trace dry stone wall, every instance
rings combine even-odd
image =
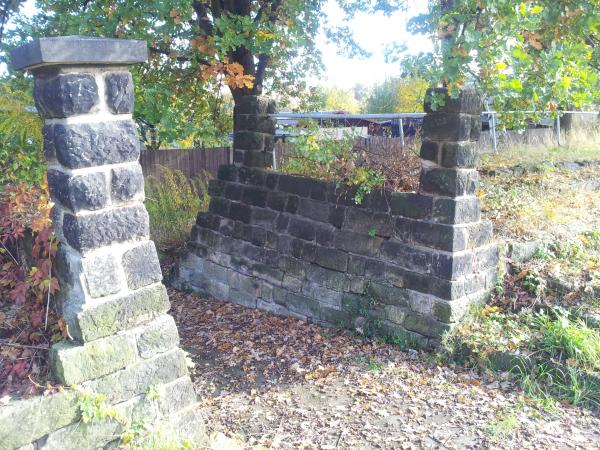
[[[442,337],[465,313],[471,304],[484,301],[495,284],[498,251],[492,240],[491,222],[481,220],[479,200],[475,194],[478,182],[477,164],[479,155],[474,143],[480,131],[479,98],[475,93],[466,91],[457,99],[448,98],[443,111],[430,112],[424,120],[425,136],[421,152],[423,164],[420,191],[415,193],[376,191],[367,196],[362,204],[355,205],[353,189],[318,180],[282,174],[251,167],[221,166],[217,179],[210,182],[211,203],[208,212],[199,214],[185,255],[174,278],[176,285],[217,298],[321,323],[356,328],[363,332],[398,337],[425,348],[436,346]]]
[[[140,146],[133,121],[133,83],[127,64],[145,61],[147,54],[145,42],[75,37],[37,39],[14,52],[13,59],[20,68],[30,68],[35,78],[34,94],[38,111],[44,119],[44,148],[48,165],[48,183],[53,202],[53,227],[60,244],[56,267],[61,289],[57,299],[72,339],[53,345],[50,356],[52,369],[60,383],[67,386],[77,385],[93,394],[102,394],[110,405],[134,422],[143,420],[176,435],[198,440],[202,438],[203,424],[196,410],[196,399],[174,320],[167,313],[170,306],[154,244],[149,238],[149,220],[144,205],[143,176],[138,162]],[[40,449],[80,449],[113,447],[123,430],[115,420],[102,420],[81,424],[80,395],[73,388],[57,394],[13,402],[0,408],[0,450],[27,446]],[[146,394],[151,388],[159,393],[159,400],[149,399]],[[77,49],[88,49],[83,58]]]

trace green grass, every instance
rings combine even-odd
[[[181,171],[162,168],[159,177],[147,177],[145,185],[146,195],[146,200],[145,204],[150,218],[150,233],[158,248],[163,250],[181,245],[189,238],[190,230],[195,221],[198,212],[208,210],[209,198],[207,190],[207,182],[201,179],[189,180]]]

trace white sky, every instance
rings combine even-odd
[[[356,84],[371,85],[382,81],[399,73],[398,63],[386,63],[384,53],[386,45],[395,42],[404,43],[407,47],[407,52],[414,53],[431,50],[431,43],[428,38],[422,35],[412,35],[407,32],[406,25],[409,18],[427,10],[427,0],[408,0],[409,7],[407,12],[398,12],[387,18],[382,14],[371,15],[363,13],[358,13],[350,24],[350,28],[354,35],[355,40],[364,48],[373,54],[369,59],[349,58],[338,55],[335,44],[327,43],[323,33],[318,34],[317,41],[322,51],[325,68],[324,79],[314,80],[314,84],[320,84],[345,88],[351,88]],[[342,14],[335,0],[329,0],[324,9],[330,23],[335,24],[341,20]],[[35,9],[33,0],[28,0],[23,7],[25,12],[33,13]]]

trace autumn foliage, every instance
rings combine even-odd
[[[59,288],[58,279],[52,274],[53,259],[57,251],[57,242],[52,231],[50,216],[51,203],[45,187],[37,188],[24,184],[9,187],[0,193],[0,396],[10,393],[26,394],[36,392],[36,383],[47,379],[46,360],[50,343],[61,338],[61,329],[52,299],[53,295]]]

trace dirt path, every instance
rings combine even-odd
[[[408,351],[387,344],[367,342],[341,331],[325,328],[251,309],[171,291],[172,311],[178,323],[183,345],[196,364],[195,383],[210,431],[220,432],[239,441],[245,448],[306,448],[310,449],[375,448],[397,449],[444,448],[594,449],[600,447],[600,419],[596,412],[561,404],[553,414],[541,411],[532,401],[526,399],[510,380],[437,364],[431,355]]]

